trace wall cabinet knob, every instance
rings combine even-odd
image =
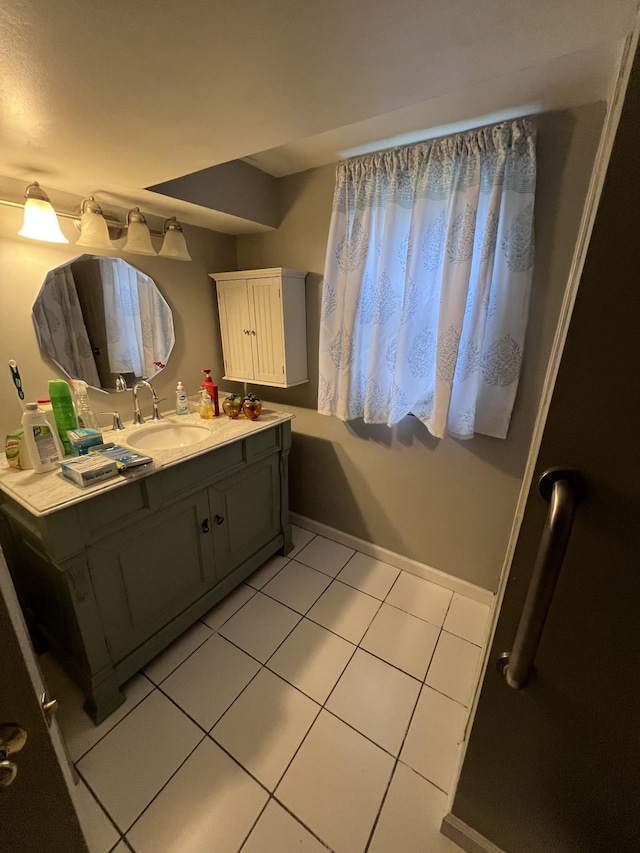
[[[221,515],[216,515],[215,517],[215,521],[217,525],[221,525],[224,521],[224,517],[220,516]]]

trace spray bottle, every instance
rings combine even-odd
[[[79,427],[99,430],[98,421],[91,407],[88,396],[88,386],[85,381],[78,379],[72,379],[71,382],[75,395],[75,409]]]

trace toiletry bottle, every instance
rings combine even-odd
[[[39,409],[44,412],[48,422],[57,435],[57,429],[54,412],[52,407],[50,398],[39,398],[37,401]]]
[[[88,395],[88,386],[86,382],[82,380],[74,379],[71,382],[75,395],[75,407],[76,415],[79,427],[94,429],[99,431],[98,421],[91,407]]]
[[[214,417],[212,401],[205,387],[202,389],[200,393],[199,414],[202,419],[211,419]]]
[[[187,396],[184,390],[182,382],[178,381],[176,392],[176,414],[178,415],[189,414],[189,410]]]
[[[27,403],[25,412],[22,417],[22,423],[24,431],[25,444],[28,449],[30,460],[36,473],[41,473],[53,470],[57,467],[63,456],[63,450],[55,431],[51,427],[44,412],[39,409],[37,403]]]
[[[203,383],[201,383],[201,387],[206,389],[212,401],[215,417],[219,416],[219,404],[218,387],[212,380],[210,376],[211,370],[209,369],[203,369],[201,372],[205,373],[205,379]]]
[[[54,413],[59,438],[63,446],[65,454],[72,455],[72,448],[67,436],[67,431],[76,429],[78,425],[72,401],[70,388],[67,382],[63,380],[49,380],[49,394]]]

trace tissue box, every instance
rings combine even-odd
[[[73,456],[87,455],[90,447],[103,444],[103,439],[102,434],[97,430],[90,428],[77,428],[76,430],[67,430],[67,436],[71,445]]]
[[[118,474],[118,469],[116,463],[103,457],[92,455],[64,461],[62,462],[61,467],[63,475],[73,482],[83,487],[108,479]]]

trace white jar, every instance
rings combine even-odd
[[[63,457],[64,453],[56,431],[52,429],[47,419],[45,412],[39,409],[37,403],[27,403],[25,412],[22,417],[22,424],[24,431],[24,441],[35,473],[42,473],[56,469]]]

